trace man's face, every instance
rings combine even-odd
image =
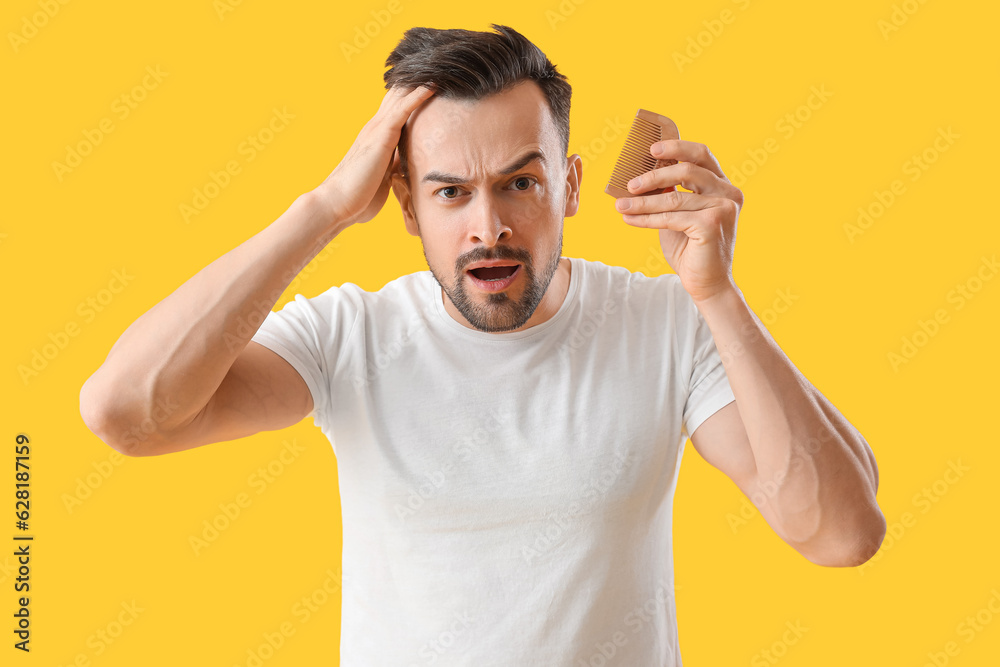
[[[408,231],[421,238],[425,257],[431,272],[457,310],[476,329],[493,333],[521,328],[539,305],[560,262],[563,218],[577,211],[581,159],[563,155],[560,138],[541,88],[529,81],[480,101],[460,101],[433,97],[413,113],[407,123],[408,181],[396,175],[392,186],[403,210]]]

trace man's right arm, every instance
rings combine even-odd
[[[84,383],[80,395],[81,415],[89,428],[114,449],[131,456],[158,455],[286,427],[302,420],[314,407],[305,381],[290,364],[274,352],[250,340],[291,281],[337,234],[351,224],[367,222],[382,208],[387,197],[391,173],[398,163],[393,154],[405,120],[431,93],[421,87],[410,91],[390,90],[343,160],[319,187],[298,197],[278,219],[243,243],[210,264],[136,320],[115,343],[101,367]]]
[[[88,427],[110,446],[125,454],[139,456],[165,453],[285,427],[303,419],[312,408],[312,400],[304,381],[292,367],[277,354],[250,340],[260,323],[295,276],[339,232],[311,192],[299,197],[276,221],[196,274],[130,325],[111,349],[106,360],[81,388],[81,413]]]

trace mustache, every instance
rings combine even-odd
[[[471,263],[479,261],[498,260],[511,260],[517,263],[524,265],[526,269],[531,267],[532,262],[530,253],[526,249],[507,246],[496,246],[492,248],[479,247],[459,257],[456,262],[455,269],[457,274],[461,274],[465,266]]]

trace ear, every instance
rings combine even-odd
[[[407,179],[403,177],[399,171],[393,171],[391,175],[391,185],[393,193],[400,205],[404,219],[404,223],[407,231],[411,235],[419,237],[420,235],[413,207],[412,197]]]
[[[575,215],[579,207],[579,201],[580,187],[582,180],[582,158],[577,154],[573,154],[567,158],[566,195],[566,205],[564,216],[569,217]]]

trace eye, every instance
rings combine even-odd
[[[443,194],[445,198],[452,199],[458,196],[458,188],[455,186],[449,186],[438,190],[436,194]]]
[[[528,189],[533,182],[536,180],[530,177],[523,176],[518,178],[513,181],[514,188],[522,191]],[[523,188],[519,185],[523,183]]]

